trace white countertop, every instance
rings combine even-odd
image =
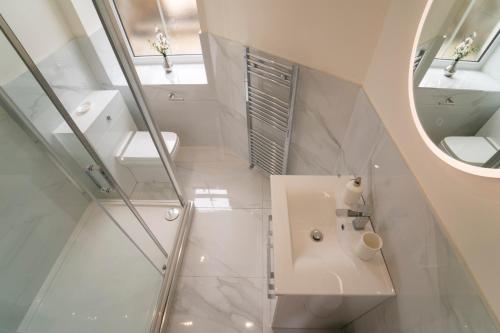
[[[383,258],[379,251],[371,261],[362,261],[353,252],[354,246],[364,232],[373,230],[368,222],[365,231],[355,231],[352,226],[352,218],[334,216],[337,208],[347,208],[340,198],[348,181],[354,177],[350,176],[271,176],[272,216],[275,286],[276,294],[282,295],[394,295],[394,289]],[[311,241],[309,233],[314,228],[321,229],[325,238],[320,242]],[[295,196],[295,206],[300,212],[290,210],[287,202],[293,202],[293,196]],[[298,218],[293,223],[289,217],[289,213]],[[303,197],[305,202],[296,200]]]
[[[500,82],[494,79],[487,74],[481,71],[471,70],[457,70],[453,77],[449,78],[444,76],[444,70],[441,68],[435,68],[431,67],[426,73],[419,86],[419,87],[465,90],[490,91],[500,91]]]
[[[119,91],[115,90],[98,90],[90,93],[84,100],[80,105],[85,102],[91,102],[90,110],[82,114],[78,114],[76,109],[71,111],[70,114],[72,118],[75,122],[78,127],[84,134],[89,128],[106,108],[107,108],[111,101],[119,95]],[[73,132],[69,126],[66,122],[62,122],[53,132],[55,134],[72,134]]]

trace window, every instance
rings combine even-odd
[[[122,24],[124,33],[129,43],[130,51],[135,59],[142,57],[160,56],[151,46],[149,41],[154,39],[156,34],[155,30],[158,29],[166,34],[170,44],[170,49],[169,54],[174,56],[189,55],[201,55],[201,47],[199,38],[200,24],[199,24],[196,0],[114,0],[115,6],[120,20]]]
[[[448,23],[450,30],[446,32],[447,38],[437,54],[436,58],[445,60],[449,60],[453,59],[456,46],[467,37],[474,33],[476,34],[473,45],[477,51],[466,56],[461,60],[472,62],[479,62],[495,40],[498,34],[500,27],[500,2],[497,0],[458,0],[455,9],[455,14],[451,15],[451,19]]]

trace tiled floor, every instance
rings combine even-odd
[[[270,326],[270,309],[265,290],[265,238],[267,227],[267,217],[270,213],[270,189],[269,176],[255,169],[249,170],[247,161],[229,154],[205,148],[181,149],[176,160],[177,174],[187,199],[195,201],[196,208],[176,295],[176,300],[169,321],[168,333],[193,332],[197,333],[254,332],[272,333]],[[306,333],[312,330],[274,330],[275,333],[280,332]]]
[[[57,260],[17,331],[22,333],[41,332],[61,333],[66,332],[148,332],[163,277],[119,230],[108,216],[96,204],[91,204],[82,218]],[[126,206],[115,203],[104,203],[104,205],[126,231],[160,269],[165,259],[141,228]],[[155,234],[161,235],[159,240],[169,252],[173,247],[178,221],[165,223],[163,217],[166,207],[161,204],[136,205]]]
[[[175,305],[169,321],[169,332],[218,332],[264,332],[264,318],[265,255],[264,250],[264,212],[270,201],[268,176],[256,170],[250,170],[246,161],[231,155],[216,151],[210,153],[205,149],[184,152],[176,162],[178,177],[187,198],[195,202],[196,208],[177,291]]]

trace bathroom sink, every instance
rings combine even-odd
[[[345,186],[352,176],[271,176],[272,216],[272,251],[268,260],[273,263],[271,284],[277,297],[276,307],[273,323],[273,327],[307,328],[340,327],[394,294],[393,286],[382,255],[379,251],[371,261],[363,261],[353,253],[353,249],[363,233],[372,229],[369,223],[363,231],[354,230],[351,217],[336,217],[336,209],[348,209],[341,199]]]
[[[336,218],[335,213],[336,205],[334,193],[326,191],[314,191],[310,189],[288,189],[286,193],[287,197],[287,209],[289,224],[291,235],[292,257],[295,266],[309,265],[313,259],[318,259],[322,258],[331,251],[332,243],[336,238]],[[312,237],[312,231],[318,231],[321,239],[314,240]]]

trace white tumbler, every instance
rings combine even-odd
[[[383,244],[381,237],[377,234],[373,232],[366,232],[361,235],[359,242],[355,245],[354,252],[360,259],[367,261],[372,259],[378,251],[382,248]]]

